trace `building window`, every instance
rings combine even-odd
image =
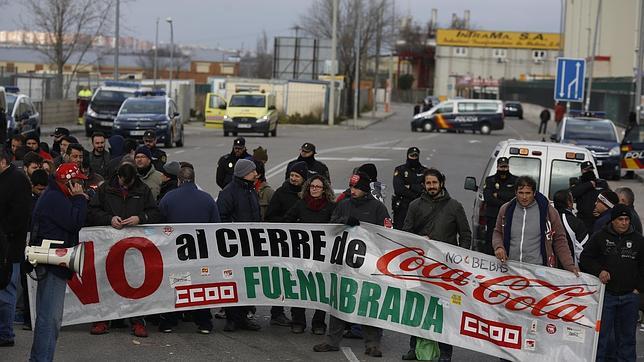
[[[507,49],[493,49],[493,57],[496,59],[503,59],[507,58]]]
[[[454,55],[456,56],[460,56],[462,57],[467,56],[467,48],[463,47],[455,47],[454,50]]]
[[[536,62],[540,62],[545,60],[547,56],[547,52],[543,50],[533,50],[533,60]]]
[[[234,65],[221,64],[220,67],[220,73],[223,74],[230,74],[230,75],[234,74],[235,69],[234,66]]]
[[[199,63],[196,63],[196,72],[199,73],[209,73],[210,71],[210,63],[201,62],[197,62]]]

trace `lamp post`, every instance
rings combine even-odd
[[[168,92],[170,97],[172,97],[172,83],[173,79],[174,57],[174,51],[173,30],[173,21],[171,17],[167,17],[166,20],[170,25],[170,32],[171,37],[170,42],[171,42],[170,57],[170,66],[169,83]]]
[[[115,23],[115,42],[114,63],[113,76],[114,80],[119,80],[119,51],[120,33],[119,35],[120,27],[119,21],[120,19],[120,0],[116,0]]]
[[[154,52],[154,56],[153,77],[153,88],[156,89],[156,83],[158,75],[158,33],[159,23],[159,19],[157,16],[156,20],[155,41]]]

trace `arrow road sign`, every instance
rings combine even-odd
[[[585,75],[586,64],[585,59],[575,58],[557,58],[557,67],[554,91],[554,100],[561,101],[582,102],[584,97]]]

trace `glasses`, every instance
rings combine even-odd
[[[312,185],[314,184],[310,185],[310,189],[323,189],[324,187],[320,185]]]

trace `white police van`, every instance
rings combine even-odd
[[[486,217],[484,212],[485,206],[483,191],[483,185],[485,178],[496,173],[496,160],[501,157],[508,157],[510,166],[510,173],[516,176],[529,176],[536,180],[538,191],[550,199],[557,191],[569,188],[572,181],[577,179],[581,175],[580,164],[585,161],[591,161],[595,167],[595,161],[590,151],[586,148],[573,145],[509,139],[498,143],[491,154],[483,173],[480,178],[478,185],[475,177],[466,176],[464,188],[477,193],[474,203],[472,217],[473,245],[481,245],[485,238]]]

